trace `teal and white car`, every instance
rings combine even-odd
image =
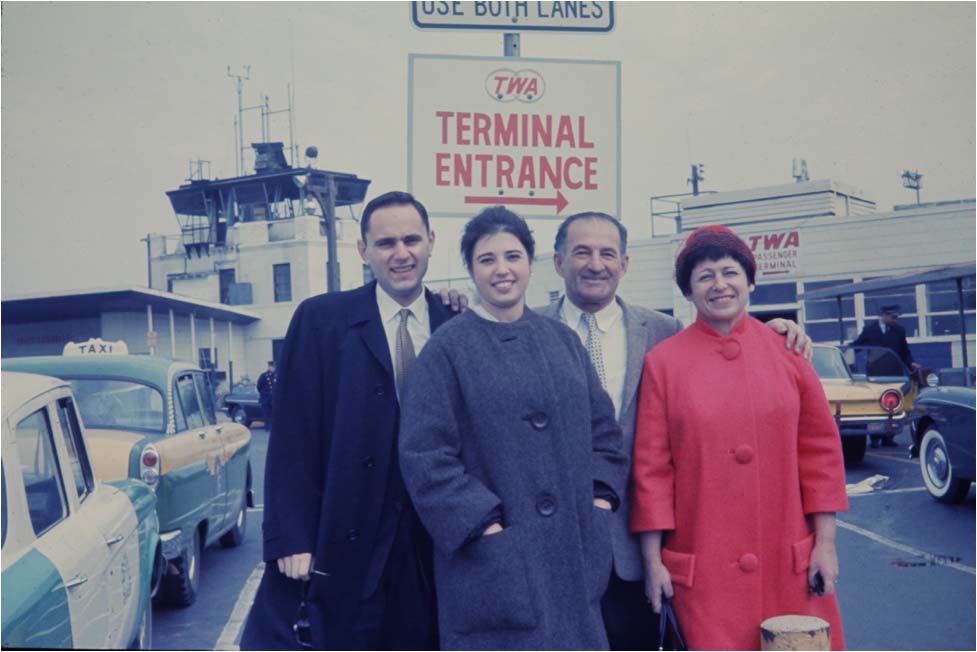
[[[72,392],[66,382],[45,376],[3,372],[2,377],[2,580],[2,648],[29,648],[150,649],[152,630],[151,596],[162,569],[155,493],[143,482],[125,479],[106,484],[96,479]]]
[[[218,421],[212,389],[203,371],[193,363],[154,356],[126,354],[123,342],[107,343],[99,341],[65,346],[66,355],[2,359],[3,370],[37,373],[64,379],[72,389],[87,433],[95,475],[103,481],[127,478],[140,479],[156,492],[162,554],[166,562],[158,599],[171,605],[187,606],[195,602],[201,577],[201,553],[206,546],[219,542],[226,547],[239,546],[245,536],[247,509],[251,504],[250,430],[241,424]]]

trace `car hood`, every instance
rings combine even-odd
[[[108,482],[123,479],[129,477],[129,471],[130,457],[132,448],[147,438],[147,434],[116,430],[91,428],[86,428],[86,441],[96,477],[103,482]]]

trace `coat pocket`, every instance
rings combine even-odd
[[[662,562],[669,572],[672,582],[687,588],[692,588],[694,582],[695,562],[696,558],[694,554],[677,552],[666,548],[661,549]]]
[[[592,539],[587,556],[588,566],[587,571],[589,579],[590,595],[591,599],[599,601],[606,590],[609,582],[613,564],[613,558],[611,538],[611,532],[613,515],[612,511],[593,506]]]
[[[791,545],[792,550],[793,572],[797,574],[805,573],[809,567],[811,554],[815,541],[815,534],[811,533],[803,539]]]
[[[449,559],[440,559],[437,588],[441,627],[462,635],[485,631],[533,629],[537,623],[536,610],[532,600],[527,575],[527,565],[520,546],[518,528],[509,527],[495,534],[483,536],[465,546]]]

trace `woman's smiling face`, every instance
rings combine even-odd
[[[731,257],[724,257],[718,261],[704,260],[694,267],[690,276],[691,295],[687,297],[695,306],[698,312],[708,324],[723,334],[727,334],[746,312],[752,288],[749,284],[746,272],[740,263]]]

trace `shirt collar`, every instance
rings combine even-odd
[[[401,309],[406,308],[410,309],[415,317],[422,326],[426,326],[429,322],[429,317],[427,306],[426,294],[423,290],[417,298],[409,306],[402,306],[394,299],[377,283],[376,290],[377,303],[382,322],[387,323],[397,318]]]
[[[468,307],[472,310],[479,316],[486,320],[494,322],[499,322],[499,320],[485,309],[480,303],[478,303]]]
[[[600,331],[604,333],[608,332],[623,315],[623,310],[616,299],[595,314],[597,326]],[[565,323],[573,328],[577,327],[584,312],[564,295],[562,302],[562,310]]]

